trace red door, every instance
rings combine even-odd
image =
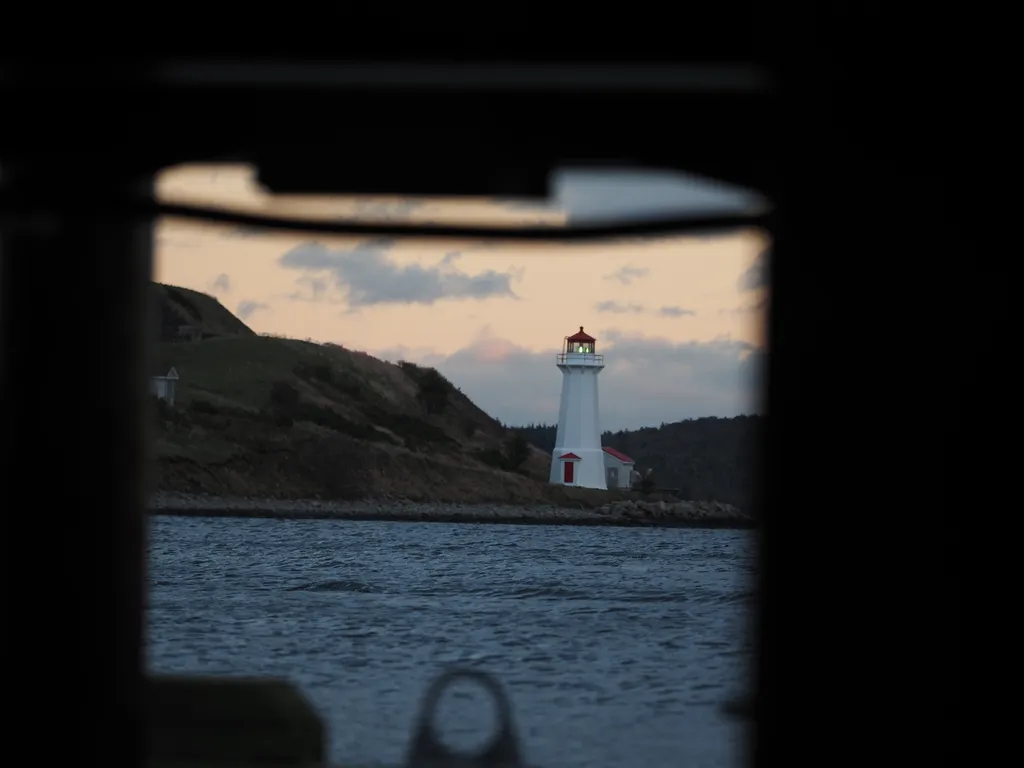
[[[574,462],[570,461],[564,461],[564,484],[572,484],[574,481]]]

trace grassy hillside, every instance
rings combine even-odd
[[[164,367],[174,366],[180,375],[174,408],[156,402],[157,485],[158,489],[280,497],[353,498],[367,496],[396,496],[427,500],[530,500],[544,496],[549,457],[519,441],[435,371],[406,363],[394,365],[339,346],[249,334],[206,338],[190,342],[160,343],[158,353]]]

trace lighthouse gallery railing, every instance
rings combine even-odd
[[[582,363],[599,364],[603,365],[603,355],[588,353],[561,353],[557,355],[557,364],[574,363]]]

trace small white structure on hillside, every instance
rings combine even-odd
[[[632,486],[635,462],[630,457],[614,448],[603,447],[607,489],[628,489]]]
[[[150,392],[158,398],[165,401],[170,405],[174,405],[176,385],[179,379],[179,375],[172,365],[168,370],[162,367],[157,368],[155,373],[151,376],[150,385]],[[166,371],[162,374],[158,371]]]
[[[549,483],[590,488],[606,489],[605,453],[602,449],[599,424],[598,375],[604,367],[603,356],[596,354],[596,339],[584,332],[582,325],[579,332],[565,338],[562,352],[557,355],[557,365],[563,376],[558,424],[549,478]]]

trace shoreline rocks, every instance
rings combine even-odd
[[[158,492],[151,496],[147,507],[149,514],[171,516],[360,520],[367,521],[476,523],[650,527],[748,528],[754,525],[752,517],[733,506],[716,502],[622,500],[612,502],[591,510],[550,505],[517,505],[486,503],[463,503],[415,502],[407,500],[366,500],[344,501],[235,498],[184,493]]]

